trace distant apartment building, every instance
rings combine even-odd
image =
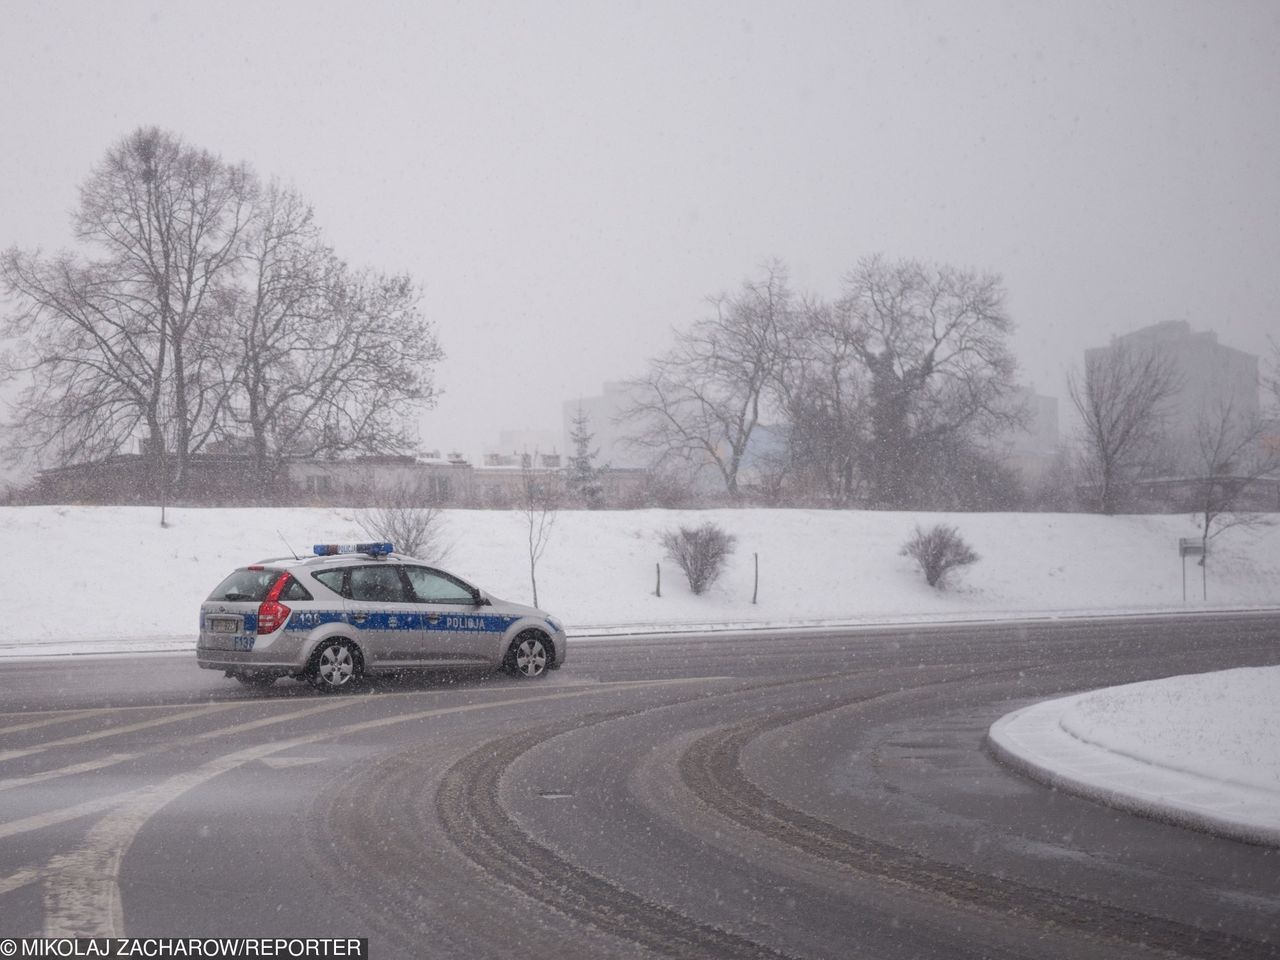
[[[1058,398],[1037,394],[1033,388],[1016,387],[1008,397],[1010,405],[1022,414],[1022,425],[1002,430],[992,439],[992,447],[1003,462],[1018,471],[1025,480],[1034,481],[1041,479],[1060,453],[1059,414]]]
[[[1241,423],[1250,422],[1259,416],[1259,357],[1218,343],[1217,333],[1192,331],[1187,321],[1164,321],[1115,338],[1109,346],[1086,350],[1086,365],[1096,362],[1122,349],[1141,354],[1154,353],[1169,358],[1180,381],[1180,389],[1167,407],[1168,467],[1178,474],[1195,470],[1194,454],[1197,428],[1203,419],[1216,417],[1226,409]]]

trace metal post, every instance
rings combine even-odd
[[[660,598],[661,596],[661,570],[660,563],[655,563],[656,571],[656,586],[655,595]]]
[[[1185,605],[1187,598],[1186,583],[1185,554],[1181,555],[1182,573],[1182,598]]]
[[[754,606],[757,602],[758,592],[759,568],[758,557],[758,552],[753,554],[754,558],[754,573],[753,596],[752,603]]]

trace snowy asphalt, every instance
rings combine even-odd
[[[291,681],[250,693],[178,656],[4,663],[0,675],[0,934],[369,936],[375,957],[984,957],[1275,956],[1280,948],[1280,851],[1136,817],[1045,786],[1000,763],[983,744],[990,725],[1013,709],[1075,691],[1181,673],[1275,663],[1280,657],[1280,616],[1226,616],[923,627],[606,641],[578,646],[568,667],[540,683],[498,678],[427,678],[371,684],[356,695],[324,698]]]

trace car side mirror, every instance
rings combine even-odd
[[[481,607],[491,605],[491,599],[484,593],[479,591],[475,594],[474,601],[477,607]]]

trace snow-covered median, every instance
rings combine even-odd
[[[1177,539],[1197,535],[1188,516],[1102,516],[1039,514],[927,514],[886,512],[746,509],[742,510],[561,512],[537,571],[539,604],[565,621],[572,635],[661,630],[686,626],[812,624],[1184,609]],[[156,508],[50,506],[1,508],[0,655],[192,648],[200,602],[235,566],[328,542],[368,539],[359,524],[361,511],[346,509],[169,509],[169,526],[161,529]],[[446,566],[504,599],[531,601],[525,518],[516,511],[445,511],[446,538],[455,544]],[[1215,547],[1208,580],[1210,606],[1275,606],[1280,596],[1280,526],[1234,531]],[[693,596],[658,542],[661,531],[709,520],[738,538],[724,577],[702,597]],[[912,560],[898,552],[915,527],[953,523],[981,557],[942,592],[929,588]],[[1189,607],[1200,607],[1200,568],[1187,562]],[[755,554],[759,555],[759,602],[752,604]],[[657,563],[662,563],[662,596],[655,596]]]
[[[1174,677],[1119,686],[1040,703],[1008,714],[993,725],[988,738],[998,755],[1043,781],[1124,809],[1243,840],[1280,845],[1280,665]]]

